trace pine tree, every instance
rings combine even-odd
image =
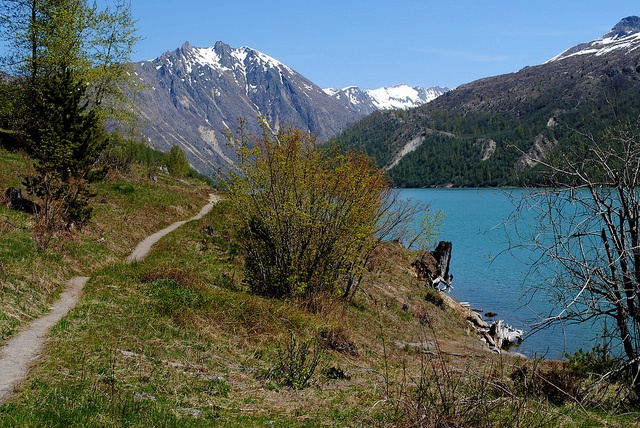
[[[2,133],[13,136],[22,145],[33,160],[35,170],[25,180],[28,192],[37,197],[40,208],[37,213],[35,239],[39,248],[45,248],[56,231],[68,229],[73,225],[82,226],[91,214],[87,204],[90,196],[89,185],[99,174],[92,168],[106,144],[103,124],[110,118],[123,119],[122,114],[132,110],[123,102],[131,81],[126,65],[134,43],[138,40],[129,4],[124,0],[115,0],[112,6],[99,10],[96,3],[91,5],[85,0],[5,0],[0,5],[0,35],[5,42],[6,50],[0,61],[1,70],[13,75],[16,103],[1,113],[12,128]]]
[[[27,152],[34,163],[34,173],[25,179],[25,184],[29,193],[38,197],[41,204],[37,219],[36,242],[40,248],[45,248],[56,231],[68,229],[72,224],[80,227],[88,220],[91,210],[86,206],[90,195],[89,184],[99,176],[92,168],[108,142],[103,133],[95,108],[89,108],[86,99],[86,84],[81,80],[76,79],[72,70],[63,69],[37,87],[41,88],[34,94],[34,105],[28,110],[32,116],[28,120],[26,144]]]

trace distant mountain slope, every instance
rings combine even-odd
[[[155,60],[141,62],[134,65],[136,75],[144,87],[136,102],[140,109],[140,127],[149,144],[164,151],[177,144],[184,150],[193,166],[202,172],[210,174],[233,162],[233,148],[228,147],[224,132],[237,126],[237,117],[247,119],[247,129],[259,132],[257,117],[263,115],[272,126],[290,125],[316,134],[320,140],[325,140],[377,108],[375,104],[388,106],[421,104],[420,97],[433,97],[434,93],[418,88],[390,90],[388,100],[381,94],[375,99],[365,94],[365,105],[350,101],[336,94],[331,95],[286,65],[249,47],[233,48],[218,41],[212,48],[196,48],[187,43],[173,52],[167,52]],[[416,96],[402,95],[403,91],[408,93],[414,92]]]
[[[317,86],[287,66],[268,56],[246,47],[234,49],[219,41],[211,48],[195,48],[187,43],[175,51],[166,53],[154,60],[135,64],[135,72],[146,88],[140,95],[140,101],[143,132],[149,144],[166,152],[174,143],[181,146],[194,166],[202,172],[213,172],[218,168],[232,162],[232,149],[227,147],[223,131],[236,128],[238,117],[247,118],[249,129],[257,130],[256,116],[262,115],[275,126],[287,124],[317,133],[320,138],[326,138],[362,116],[357,112],[335,101]]]
[[[522,183],[523,179],[529,179],[540,159],[568,150],[580,142],[576,131],[596,132],[618,120],[638,117],[640,110],[640,18],[630,17],[624,19],[608,34],[594,41],[576,46],[541,65],[528,67],[513,73],[479,80],[459,87],[420,107],[402,112],[378,112],[348,127],[335,139],[344,148],[357,147],[374,156],[400,186],[491,186]]]

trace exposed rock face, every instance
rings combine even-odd
[[[289,67],[268,56],[247,47],[235,49],[221,42],[210,48],[196,48],[187,43],[175,51],[166,53],[154,60],[137,63],[134,67],[136,75],[145,88],[139,96],[141,127],[149,145],[167,152],[175,144],[181,147],[194,167],[205,173],[213,173],[233,162],[233,148],[228,146],[224,133],[237,128],[239,116],[246,119],[248,131],[260,132],[257,117],[262,116],[276,128],[286,124],[316,134],[321,141],[336,133],[348,124],[360,118],[362,114],[332,98],[320,88]]]
[[[610,36],[619,38],[627,36],[634,33],[640,32],[640,17],[636,16],[630,16],[621,20],[612,30],[608,35]]]
[[[494,153],[498,144],[494,140],[485,138],[480,138],[475,141],[474,145],[480,147],[482,151],[481,158],[482,162],[488,160]]]
[[[516,170],[521,171],[534,166],[544,159],[558,143],[558,141],[549,139],[545,135],[541,134],[536,137],[532,146],[527,152],[520,157],[516,164]]]
[[[196,48],[187,43],[174,51],[165,53],[157,59],[134,64],[134,72],[144,88],[135,101],[140,107],[140,127],[149,145],[166,152],[175,144],[181,147],[194,167],[204,173],[215,174],[219,169],[228,167],[234,160],[234,149],[227,144],[226,132],[237,129],[239,117],[246,119],[246,129],[259,135],[261,131],[257,117],[262,116],[275,130],[284,125],[296,127],[316,135],[320,141],[325,141],[353,122],[380,108],[412,107],[428,101],[448,89],[445,88],[411,88],[406,85],[388,88],[387,93],[373,95],[354,87],[341,90],[322,89],[291,68],[271,57],[248,47],[233,48],[219,41],[211,48]]]

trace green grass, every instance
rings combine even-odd
[[[78,306],[53,328],[45,351],[15,395],[0,407],[0,427],[92,427],[99,426],[156,427],[261,426],[290,427],[341,426],[434,426],[435,420],[455,426],[603,426],[626,427],[636,425],[637,413],[616,414],[614,409],[583,409],[572,401],[553,406],[544,396],[524,392],[511,376],[515,368],[537,363],[492,355],[467,328],[464,317],[446,304],[435,305],[408,269],[413,254],[391,245],[379,249],[360,292],[348,307],[327,297],[319,313],[309,313],[296,301],[263,298],[249,293],[242,283],[242,264],[233,241],[229,205],[223,201],[201,220],[191,222],[159,241],[145,261],[126,264],[123,259],[142,238],[176,220],[190,217],[204,205],[206,188],[183,186],[164,177],[158,185],[144,179],[143,174],[114,178],[98,186],[93,223],[50,251],[38,254],[30,240],[31,217],[0,207],[0,230],[2,314],[0,324],[7,335],[44,310],[66,278],[78,274],[92,274]],[[281,357],[293,339],[297,344],[316,341],[327,345],[308,388],[285,388],[274,372],[296,361]],[[429,343],[429,352],[423,352],[408,343]],[[339,349],[358,350],[353,354]]]
[[[185,219],[198,212],[205,203],[210,189],[203,185],[187,186],[163,175],[157,184],[145,178],[145,168],[135,166],[126,176],[113,174],[105,181],[95,186],[96,195],[91,202],[94,217],[85,228],[54,240],[51,249],[39,252],[31,239],[34,225],[34,216],[7,208],[4,203],[0,203],[0,343],[13,335],[21,326],[44,313],[59,294],[67,280],[78,275],[89,275],[109,264],[124,259],[143,238],[175,221]],[[21,153],[6,151],[0,147],[0,195],[9,187],[19,187],[28,169],[25,157]],[[31,197],[23,192],[25,198]]]

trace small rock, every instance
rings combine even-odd
[[[200,380],[211,381],[211,380],[221,382],[226,382],[226,379],[220,376],[212,375],[202,375],[198,377]]]
[[[134,352],[126,350],[120,350],[121,354],[126,357],[145,357],[144,355],[138,354]]]
[[[139,401],[145,400],[154,401],[154,402],[157,401],[157,397],[154,396],[150,394],[146,393],[135,392],[134,395],[134,400]]]
[[[190,408],[180,408],[177,410],[179,410],[183,413],[189,416],[198,417],[200,416],[202,412],[200,409]]]
[[[434,347],[434,344],[431,342],[407,342],[400,340],[395,341],[395,343],[398,348],[402,349],[406,349],[417,350],[426,353],[430,353]]]

